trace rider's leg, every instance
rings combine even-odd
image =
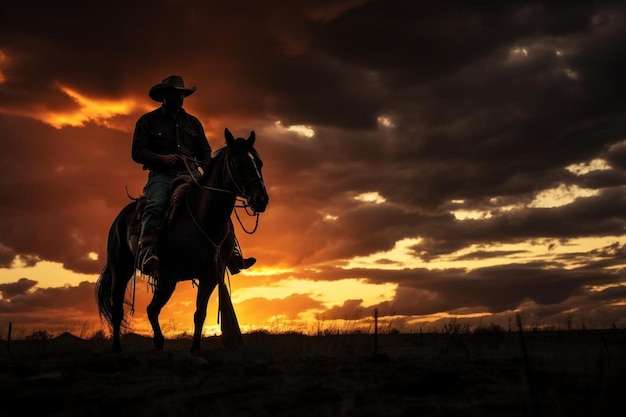
[[[256,258],[252,257],[247,258],[243,258],[242,252],[237,239],[233,231],[234,244],[235,242],[233,253],[227,265],[229,270],[232,275],[239,273],[242,269],[246,269],[252,266],[256,263]]]
[[[159,260],[156,251],[157,227],[168,204],[169,198],[169,186],[173,178],[173,175],[161,174],[151,172],[144,190],[146,197],[146,205],[142,214],[142,224],[138,255],[142,273],[149,275],[158,270]]]

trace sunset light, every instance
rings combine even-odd
[[[529,205],[529,207],[540,208],[560,207],[571,203],[578,198],[585,197],[589,197],[598,195],[598,190],[594,190],[584,189],[575,185],[568,185],[562,184],[555,188],[543,191],[537,194],[534,200]]]
[[[381,322],[401,323],[402,333],[441,328],[457,318],[470,326],[510,323],[520,313],[539,328],[575,320],[597,328],[626,329],[626,118],[623,87],[626,14],[614,1],[569,8],[538,2],[496,2],[490,6],[444,7],[433,2],[334,0],[326,2],[290,2],[288,7],[270,7],[263,3],[157,2],[150,11],[134,1],[102,8],[79,7],[13,2],[0,13],[0,119],[0,330],[11,321],[23,334],[44,329],[56,334],[78,327],[110,331],[99,313],[110,293],[95,294],[115,265],[125,263],[127,309],[134,298],[133,333],[153,333],[145,311],[155,293],[146,276],[129,274],[143,264],[125,251],[128,230],[141,230],[124,222],[144,216],[117,216],[130,204],[158,187],[167,206],[170,182],[178,174],[209,166],[202,186],[174,210],[172,219],[156,219],[152,236],[172,226],[155,247],[156,256],[199,268],[182,275],[208,276],[215,254],[212,233],[229,228],[211,222],[230,218],[245,261],[226,276],[236,318],[244,329],[309,331],[324,323],[368,330],[376,311]],[[167,338],[192,331],[199,281],[168,274],[175,289],[159,316],[168,325]],[[219,333],[217,291],[212,291],[204,324],[206,334]],[[246,143],[245,159],[232,156],[233,145]]]
[[[587,174],[593,171],[604,171],[612,169],[605,159],[594,159],[587,163],[572,164],[572,165],[566,167],[567,170],[579,176]]]
[[[293,132],[301,136],[308,138],[311,138],[316,135],[314,129],[310,126],[302,125],[298,125],[284,126],[280,120],[274,123],[276,126],[289,132]]]
[[[128,99],[117,101],[94,99],[88,97],[72,89],[59,85],[58,89],[68,96],[78,105],[77,109],[68,111],[58,112],[44,112],[39,116],[42,120],[58,129],[66,126],[79,127],[91,122],[108,127],[115,128],[118,127],[109,120],[116,116],[129,114],[131,111],[135,111],[138,105],[136,101],[132,99]]]
[[[377,204],[381,204],[385,202],[385,198],[380,195],[377,191],[373,192],[369,192],[361,194],[358,195],[354,197],[354,199],[362,202],[369,202]]]
[[[1,50],[0,51],[0,84],[3,84],[6,80],[6,78],[3,72],[4,67],[5,68],[7,61],[8,63],[8,58],[6,54]]]
[[[380,125],[387,128],[390,128],[395,126],[392,120],[389,116],[378,116],[377,120]]]
[[[3,415],[180,417],[209,416],[600,416],[623,416],[626,365],[626,2],[347,0],[175,0],[86,2],[30,0],[3,2],[0,18],[0,372]]]

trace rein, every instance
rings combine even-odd
[[[216,244],[213,240],[208,234],[201,226],[193,214],[189,202],[189,193],[186,193],[185,196],[186,207],[187,207],[189,214],[194,224],[205,238],[213,245],[219,255],[219,250],[221,246],[226,240],[231,230],[230,222],[229,221],[228,226],[223,238],[221,240],[219,244]]]
[[[237,189],[237,192],[224,189],[207,186],[199,183],[190,166],[187,160],[190,159],[197,163],[195,159],[183,155],[182,158],[186,168],[191,177],[194,184],[202,190],[217,192],[222,193],[235,198],[234,212],[238,222],[245,233],[250,234],[254,234],[258,228],[259,222],[259,213],[255,212],[254,209],[248,210],[250,208],[249,199],[244,196],[245,192],[245,187],[256,181],[262,181],[261,177],[254,178],[246,183],[243,187],[239,185],[232,171],[228,162],[228,149],[224,159],[225,166],[223,170],[227,171],[230,178]],[[188,194],[190,193],[186,193],[186,203],[190,217],[196,226],[200,231],[211,243],[214,247],[219,248],[228,235],[228,231],[219,246],[215,244],[205,231],[201,227],[193,214],[189,205]],[[238,213],[237,208],[244,208],[247,215],[256,217],[254,226],[250,231],[246,228]]]
[[[196,186],[202,189],[209,191],[214,191],[219,192],[233,196],[238,199],[240,195],[229,190],[211,187],[200,184],[197,179],[189,165],[186,159],[190,159],[196,162],[195,158],[190,158],[186,156],[181,156],[183,157],[183,161],[187,170]]]

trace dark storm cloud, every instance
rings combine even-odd
[[[504,213],[485,220],[467,220],[462,222],[442,223],[429,222],[428,226],[424,227],[424,233],[430,238],[414,247],[415,253],[424,253],[429,255],[449,253],[472,244],[486,244],[497,242],[517,243],[525,240],[546,237],[561,239],[596,236],[621,236],[626,226],[626,208],[623,187],[608,190],[595,197],[580,198],[566,206],[551,208],[531,208]]]
[[[128,148],[130,140],[117,132],[92,126],[82,129],[74,135],[68,133],[68,129],[60,131],[43,124],[30,122],[26,119],[0,116],[0,127],[3,133],[3,145],[11,151],[0,155],[0,197],[4,203],[0,206],[0,225],[2,246],[22,256],[22,262],[31,259],[56,261],[64,264],[68,269],[88,273],[98,273],[103,262],[87,258],[90,252],[97,253],[103,260],[106,244],[106,231],[117,210],[130,200],[125,196],[124,186],[136,194],[141,192],[141,178],[132,179],[135,168],[130,160]]]
[[[320,43],[335,56],[376,69],[381,69],[387,77],[386,81],[392,85],[400,83],[404,86],[426,79],[436,78],[464,67],[476,59],[526,36],[560,36],[587,30],[590,25],[590,17],[595,11],[592,5],[568,3],[568,13],[563,13],[564,3],[546,5],[539,2],[509,2],[489,3],[457,1],[449,2],[435,2],[391,0],[387,1],[369,2],[361,7],[348,11],[321,29]]]
[[[346,320],[351,320],[362,319],[364,315],[368,315],[371,309],[366,309],[362,306],[363,300],[360,299],[356,300],[347,300],[340,306],[336,305],[325,311],[317,315],[319,320],[335,320],[339,319]]]
[[[10,267],[14,259],[17,254],[15,251],[10,248],[0,245],[0,267],[6,268]]]
[[[413,249],[425,262],[474,244],[513,243],[545,238],[565,244],[572,237],[623,236],[625,212],[621,150],[624,131],[623,65],[624,17],[616,3],[594,4],[577,3],[563,14],[565,4],[501,3],[494,10],[430,8],[419,2],[372,2],[347,12],[318,30],[316,47],[343,64],[376,73],[374,85],[363,83],[365,91],[376,91],[379,108],[370,112],[369,121],[388,114],[396,128],[353,134],[319,129],[314,142],[297,145],[307,150],[307,164],[299,165],[293,159],[281,195],[308,203],[298,232],[289,240],[309,261],[335,257],[344,258],[391,249],[396,241],[404,237],[423,237]],[[337,274],[327,271],[329,279],[378,275],[378,282],[397,282],[401,285],[394,301],[387,304],[386,314],[431,314],[468,308],[497,313],[535,302],[537,312],[547,316],[546,306],[555,305],[552,315],[572,309],[567,300],[581,300],[581,313],[599,317],[586,286],[621,283],[622,273],[607,273],[603,268],[621,266],[624,261],[618,249],[555,256],[555,262],[463,271],[405,271],[399,276],[389,271],[347,271]],[[564,184],[576,185],[601,190],[597,196],[582,198],[562,207],[518,209],[507,213],[502,207],[532,202],[537,192]],[[614,169],[576,176],[564,169],[569,165],[605,157]],[[454,199],[465,200],[455,208],[490,211],[494,217],[458,222],[449,213]],[[360,206],[350,201],[349,194],[376,190],[388,200],[383,206]],[[495,259],[515,252],[473,252],[460,259]],[[561,268],[562,263],[576,261],[589,264],[588,273]],[[316,212],[339,216],[335,222],[314,221]],[[351,313],[337,307],[330,314],[338,319]],[[316,188],[305,187],[315,178]],[[422,276],[434,277],[422,285]],[[366,117],[360,127],[369,126]]]
[[[565,245],[572,237],[623,237],[626,214],[626,116],[626,17],[620,2],[439,2],[387,0],[382,1],[214,2],[161,0],[96,4],[21,2],[5,8],[0,16],[0,131],[4,151],[0,157],[0,265],[8,267],[16,256],[56,261],[75,271],[98,273],[104,256],[106,233],[115,214],[128,201],[123,187],[140,194],[146,174],[129,159],[130,132],[145,103],[150,86],[174,72],[199,89],[185,104],[204,121],[213,147],[222,146],[224,124],[241,136],[255,128],[272,201],[254,238],[241,237],[245,250],[266,265],[308,267],[389,250],[399,239],[421,237],[412,255],[427,262],[474,244],[519,243],[535,238]],[[564,312],[570,300],[579,300],[592,315],[594,299],[584,286],[619,283],[623,277],[613,271],[624,261],[619,248],[555,256],[551,263],[439,271],[328,271],[328,280],[361,274],[373,282],[396,282],[401,286],[389,309],[406,314],[423,314],[482,307],[496,313],[530,302]],[[113,120],[116,130],[87,122],[86,127],[55,129],[35,120],[45,111],[78,110],[80,105],[61,91],[63,85],[93,99],[133,99],[138,106]],[[598,193],[561,207],[528,207],[539,192],[562,185],[583,187]],[[565,167],[604,158],[610,169],[575,175]],[[488,211],[492,217],[460,221],[450,212],[458,209]],[[296,307],[317,308],[305,296],[285,302],[285,314],[295,316]],[[498,258],[514,252],[476,250],[458,260]],[[292,125],[306,125],[316,133],[309,139],[283,129]],[[386,201],[381,204],[354,200],[359,194],[376,191]],[[587,269],[567,270],[563,265],[574,260],[587,264]],[[331,313],[337,317],[355,305],[353,301]]]
[[[393,182],[382,176],[390,185],[384,188],[396,199],[425,204],[420,195],[438,204],[449,198],[477,198],[496,195],[518,195],[553,186],[562,179],[559,170],[570,163],[579,162],[599,154],[608,146],[623,137],[623,119],[618,117],[624,104],[620,76],[614,65],[621,65],[622,47],[608,48],[624,39],[622,12],[578,3],[563,13],[563,4],[548,6],[537,3],[502,3],[488,11],[474,7],[427,6],[421,2],[372,2],[344,14],[321,29],[321,45],[339,61],[376,72],[383,89],[380,112],[387,111],[397,123],[395,161],[385,166],[387,173],[402,167],[403,160],[415,167],[405,174],[406,182]],[[400,73],[404,80],[400,87],[394,84]],[[595,60],[598,50],[603,51],[603,59]],[[609,75],[597,69],[605,64]],[[517,47],[520,56],[510,56]]]
[[[94,284],[89,282],[83,282],[74,287],[48,288],[39,288],[30,294],[12,298],[9,309],[14,312],[32,310],[33,307],[44,309],[62,310],[69,305],[74,309],[84,312],[93,312],[95,307],[93,303]]]
[[[384,82],[376,87],[380,113],[386,111],[397,125],[392,132],[345,134],[322,130],[307,149],[308,161],[318,164],[293,167],[286,184],[295,185],[284,192],[293,198],[310,198],[314,207],[316,194],[327,196],[334,190],[376,190],[393,202],[436,213],[454,199],[465,199],[464,208],[489,209],[490,199],[530,202],[536,192],[563,184],[578,184],[588,187],[616,187],[624,184],[624,175],[618,171],[593,172],[577,178],[563,168],[601,156],[611,147],[614,163],[620,150],[611,146],[624,137],[620,75],[613,67],[620,64],[622,48],[608,48],[624,39],[623,13],[611,2],[605,8],[578,3],[564,15],[562,6],[510,3],[495,11],[427,9],[420,17],[430,25],[409,24],[423,4],[402,2],[397,9],[388,4],[373,2],[347,12],[320,29],[320,33],[330,33],[328,42],[319,41],[316,52],[323,48],[339,62],[362,66],[383,76],[396,67],[410,70],[411,83],[400,88]],[[571,207],[546,210],[530,209],[492,220],[468,222],[459,226],[443,219],[407,223],[407,237],[418,227],[427,240],[443,245],[439,235],[451,233],[443,252],[458,249],[469,241],[452,242],[455,236],[473,235],[477,239],[517,241],[536,236],[574,237],[598,234],[619,235],[623,230],[622,189],[609,189],[596,198],[590,198]],[[445,28],[442,51],[405,48],[399,40],[413,29],[415,38],[431,27]],[[421,64],[435,68],[422,73],[411,64],[411,51],[426,56]],[[464,31],[476,28],[489,34],[489,42],[472,42],[477,37],[487,37],[480,33],[467,36]],[[306,186],[307,178],[318,178],[315,189]],[[447,63],[460,50],[461,57],[452,64]],[[597,61],[606,66],[607,72],[598,71]],[[328,197],[318,203],[329,209]],[[598,50],[603,51],[602,59],[594,60]],[[431,43],[439,46],[437,33]],[[475,20],[463,27],[459,22]],[[369,47],[376,36],[375,49]],[[370,112],[371,121],[378,113]],[[498,213],[498,205],[490,208]],[[379,19],[380,15],[394,18]]]
[[[359,269],[345,270],[326,270],[318,276],[330,279],[357,277],[367,279],[371,282],[385,283],[396,282],[399,286],[393,299],[376,305],[363,305],[361,300],[354,300],[319,313],[321,316],[343,319],[357,315],[364,317],[371,315],[374,308],[379,308],[381,316],[400,315],[415,316],[436,314],[442,312],[489,312],[495,314],[509,313],[524,306],[529,314],[537,314],[545,317],[549,315],[564,315],[574,307],[580,308],[578,314],[592,318],[592,309],[605,309],[598,302],[611,304],[618,303],[623,299],[623,272],[605,269],[599,264],[594,268],[562,269],[553,264],[535,262],[526,264],[513,264],[479,268],[469,271],[450,269],[444,270],[408,269],[397,271],[389,270],[383,271]],[[593,288],[609,287],[600,291]]]
[[[8,322],[13,323],[13,333],[17,339],[27,336],[29,332],[44,330],[53,334],[58,334],[69,331],[83,337],[99,328],[103,329],[102,323],[98,317],[97,308],[93,300],[94,288],[94,283],[82,282],[76,286],[69,286],[54,288],[32,288],[37,282],[22,277],[18,282],[9,284],[2,284],[3,297],[0,301],[0,324],[5,327]],[[8,288],[15,292],[8,301],[3,291]]]
[[[21,106],[43,99],[49,107],[62,108],[74,104],[55,89],[57,82],[91,95],[115,98],[131,92],[144,97],[148,86],[172,73],[182,73],[189,82],[200,83],[199,90],[205,97],[198,106],[205,114],[216,115],[222,114],[256,116],[261,112],[268,92],[283,85],[286,91],[295,84],[282,82],[289,78],[299,81],[316,75],[316,68],[297,64],[299,58],[289,59],[289,44],[305,43],[308,14],[317,16],[332,15],[332,8],[340,4],[358,2],[300,2],[291,6],[274,2],[259,3],[254,1],[219,2],[178,1],[160,1],[115,2],[104,5],[51,4],[43,2],[16,3],[6,10],[0,21],[7,36],[0,43],[0,49],[9,57],[3,72],[7,80],[1,92],[3,99]],[[335,78],[329,70],[324,70],[328,77]],[[311,62],[315,67],[324,68],[319,63]],[[279,71],[284,64],[288,71]]]
[[[0,284],[0,292],[2,295],[3,300],[10,300],[17,296],[23,295],[29,290],[35,286],[39,282],[25,278],[21,278],[21,279],[14,283]]]

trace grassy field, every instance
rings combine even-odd
[[[611,330],[546,331],[526,332],[487,331],[462,334],[379,334],[376,346],[374,336],[365,334],[316,336],[256,333],[244,335],[244,346],[233,351],[223,348],[219,337],[205,338],[201,354],[189,355],[189,339],[167,340],[165,352],[153,351],[150,338],[130,334],[123,338],[125,353],[110,354],[110,339],[83,340],[66,333],[54,339],[12,341],[9,352],[4,341],[0,353],[1,416],[230,416],[579,416],[625,416],[623,386],[626,375],[626,330]]]

